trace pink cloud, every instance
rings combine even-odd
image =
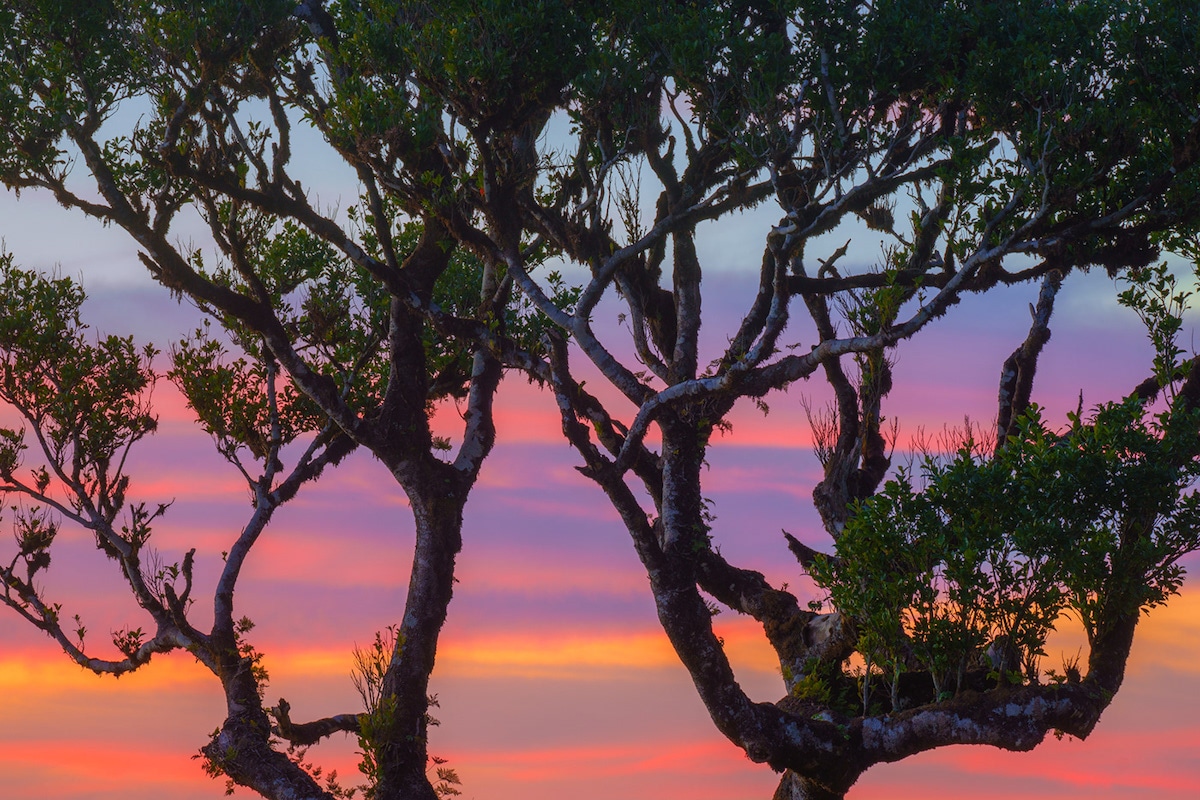
[[[517,752],[501,751],[465,753],[461,756],[481,770],[495,771],[510,780],[534,785],[550,781],[573,780],[582,784],[602,778],[639,776],[649,773],[686,772],[699,777],[735,773],[743,770],[745,760],[736,750],[718,741],[676,741],[657,747],[647,747],[645,743],[555,747]]]
[[[101,800],[116,800],[130,796],[131,786],[144,796],[170,797],[176,800],[200,799],[219,795],[222,785],[203,775],[198,762],[182,756],[170,746],[147,741],[124,746],[119,742],[101,743],[91,740],[31,740],[4,743],[0,750],[0,774],[5,774],[5,790],[9,797],[36,797],[40,800],[69,800],[85,797]]]

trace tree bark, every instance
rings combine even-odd
[[[843,800],[846,793],[830,789],[815,782],[810,779],[804,778],[789,770],[784,775],[774,795],[772,800]]]
[[[258,693],[259,683],[254,677],[252,660],[228,650],[221,666],[221,678],[226,697],[227,718],[210,742],[200,750],[208,762],[210,774],[215,778],[222,774],[234,783],[246,787],[271,800],[331,800],[331,795],[323,789],[305,769],[271,745],[271,724]]]
[[[395,701],[395,723],[389,731],[383,732],[384,740],[375,743],[380,774],[375,796],[376,800],[437,800],[426,774],[428,763],[429,681],[434,665],[438,640],[453,592],[455,558],[461,548],[461,528],[464,492],[456,493],[452,469],[443,464],[428,471],[428,478],[419,489],[409,491],[416,523],[416,541],[404,619],[401,623],[395,652],[383,681],[382,699]],[[449,488],[441,488],[439,477],[451,483]]]

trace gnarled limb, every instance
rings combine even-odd
[[[1024,342],[1005,360],[1001,371],[999,397],[999,410],[997,418],[996,447],[1001,447],[1012,433],[1015,422],[1028,408],[1039,354],[1050,338],[1049,320],[1053,312],[1054,299],[1062,284],[1063,276],[1059,271],[1050,271],[1044,278],[1036,307],[1031,306],[1032,325]]]
[[[290,716],[290,705],[286,700],[281,698],[276,706],[267,710],[275,721],[274,731],[282,738],[296,746],[306,746],[314,744],[335,733],[358,733],[361,729],[359,714],[342,714],[302,723],[294,723]]]

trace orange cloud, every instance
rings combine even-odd
[[[640,670],[680,669],[679,661],[665,635],[659,629],[648,627],[618,632],[563,629],[544,633],[516,631],[510,634],[488,634],[446,639],[438,653],[438,669],[442,674],[539,677],[572,680],[616,679],[627,678]],[[746,617],[716,625],[735,668],[771,673],[778,671],[778,664],[756,623]]]
[[[1170,599],[1164,607],[1154,609],[1139,622],[1130,665],[1131,671],[1141,673],[1154,668],[1165,668],[1190,676],[1200,676],[1200,587],[1186,587],[1181,594]]]
[[[50,647],[43,649],[5,652],[0,658],[0,694],[11,700],[27,698],[31,695],[47,696],[65,693],[146,693],[180,689],[215,680],[210,672],[189,655],[158,656],[135,672],[119,678],[107,675],[100,676],[78,665]]]
[[[1139,676],[1167,670],[1189,676],[1200,676],[1200,588],[1185,587],[1182,593],[1171,598],[1166,605],[1152,610],[1143,615],[1139,623],[1127,668],[1127,674]],[[1059,620],[1058,626],[1047,641],[1046,651],[1048,655],[1043,664],[1043,668],[1053,668],[1062,673],[1061,662],[1065,659],[1074,659],[1077,655],[1086,663],[1088,647],[1082,626],[1073,619],[1065,617]]]
[[[489,635],[445,642],[438,655],[439,669],[451,674],[490,675],[498,674],[537,677],[610,679],[616,674],[627,674],[631,670],[663,669],[678,663],[665,636],[647,632],[626,635],[604,634],[590,636],[576,633],[542,636],[534,634]]]
[[[145,741],[127,744],[98,742],[93,740],[56,739],[51,741],[41,740],[5,741],[0,749],[0,774],[5,775],[5,790],[9,797],[36,797],[43,800],[129,796],[131,781],[135,781],[140,795],[177,798],[213,796],[219,793],[221,785],[204,775],[197,763],[174,747]]]
[[[437,674],[448,676],[537,677],[582,681],[628,679],[637,673],[682,668],[665,634],[651,624],[619,630],[572,627],[515,629],[504,633],[457,634],[449,630],[442,638],[437,657]],[[213,675],[186,653],[160,657],[124,679],[96,676],[50,650],[31,650],[0,656],[0,692],[12,697],[31,692],[43,695],[78,692],[149,694],[161,691],[216,685]],[[264,655],[264,664],[272,674],[312,678],[349,677],[354,645],[351,641],[330,642],[320,647],[296,647],[289,642],[251,635],[255,645]],[[777,674],[779,666],[756,623],[744,617],[716,625],[735,669]]]

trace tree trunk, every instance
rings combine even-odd
[[[380,769],[380,773],[374,796],[375,800],[437,800],[437,796],[426,774],[428,753],[425,735],[426,725],[422,721],[419,725],[421,734],[406,734],[401,730],[395,730],[390,742],[383,745],[383,750],[377,754]]]
[[[375,800],[436,800],[436,795],[426,775],[428,765],[429,681],[433,669],[439,635],[446,618],[453,591],[455,559],[461,548],[462,501],[434,480],[424,487],[431,491],[409,491],[416,523],[416,542],[404,618],[400,626],[396,649],[383,681],[381,698],[395,701],[394,725],[375,744],[379,775]]]
[[[235,783],[247,787],[270,800],[330,800],[331,795],[320,787],[310,774],[271,745],[271,725],[258,693],[259,684],[253,673],[253,663],[251,659],[227,651],[221,677],[226,696],[227,718],[211,741],[201,749],[208,763],[206,768],[214,778],[225,776]]]
[[[774,795],[772,800],[841,800],[845,799],[845,793],[829,789],[797,774],[789,770],[784,775]]]

